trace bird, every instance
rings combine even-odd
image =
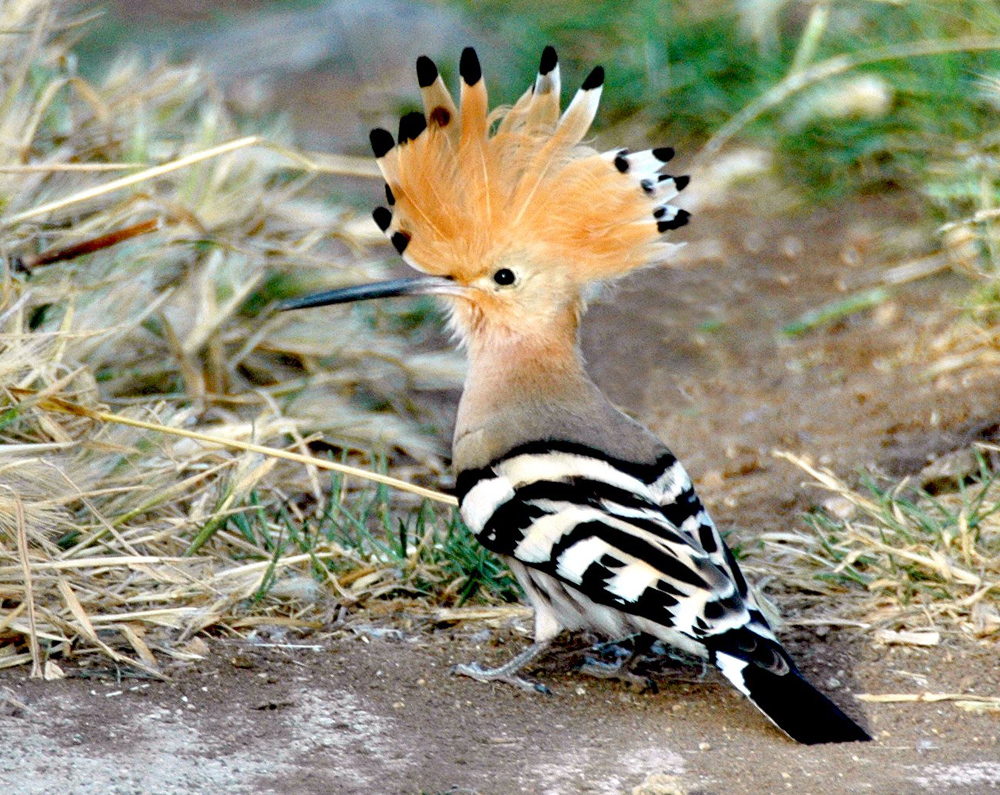
[[[871,740],[866,732],[805,678],[775,635],[737,561],[702,504],[684,467],[657,436],[613,405],[587,375],[577,336],[593,287],[666,260],[677,246],[666,238],[690,221],[690,213],[670,203],[688,185],[689,177],[662,173],[675,151],[669,147],[597,151],[585,139],[596,114],[606,75],[600,65],[592,70],[563,111],[558,53],[547,45],[531,85],[511,107],[490,110],[480,60],[472,47],[460,53],[460,103],[455,102],[432,59],[421,55],[415,66],[424,109],[402,115],[396,136],[382,127],[370,131],[370,142],[385,184],[386,205],[374,209],[373,219],[401,256],[420,276],[334,290],[285,302],[285,310],[396,296],[431,295],[442,297],[450,326],[469,362],[454,429],[453,458],[460,517],[479,542],[506,561],[534,609],[534,643],[507,663],[488,670],[476,663],[456,666],[455,671],[482,681],[536,687],[517,673],[540,656],[563,630],[587,630],[612,638],[646,634],[710,663],[790,739],[809,744]]]

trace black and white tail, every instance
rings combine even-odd
[[[829,699],[806,680],[780,645],[742,629],[722,634],[708,643],[715,664],[726,678],[749,699],[767,718],[794,740],[804,744],[813,744],[868,741],[873,739]]]

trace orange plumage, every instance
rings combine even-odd
[[[398,145],[386,130],[373,131],[372,140],[393,208],[377,210],[374,216],[412,267],[466,284],[511,262],[530,263],[539,268],[561,270],[568,282],[581,286],[588,281],[612,278],[664,257],[674,247],[663,240],[663,232],[685,224],[688,214],[665,203],[687,184],[687,177],[674,178],[657,173],[673,150],[657,149],[632,155],[623,149],[601,154],[581,142],[595,117],[603,80],[603,69],[595,68],[565,112],[560,115],[559,70],[554,51],[547,47],[536,83],[511,107],[488,111],[487,93],[475,53],[470,49],[462,53],[461,107],[457,109],[432,62],[422,57],[417,66],[426,115],[410,114],[401,121]]]

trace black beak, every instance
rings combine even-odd
[[[433,294],[447,294],[456,295],[461,293],[462,288],[449,278],[427,276],[401,279],[342,288],[282,302],[278,307],[279,311],[309,308],[335,304],[399,296],[409,296]]]

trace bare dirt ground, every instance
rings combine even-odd
[[[533,695],[448,676],[447,666],[480,654],[467,634],[441,630],[410,635],[404,640],[346,640],[298,650],[260,648],[215,641],[207,662],[174,671],[170,684],[106,678],[43,683],[4,679],[25,707],[9,708],[5,718],[0,777],[10,792],[133,793],[445,793],[628,793],[641,784],[671,777],[678,789],[649,789],[648,793],[981,793],[997,787],[998,756],[996,716],[963,717],[949,705],[880,706],[862,711],[878,742],[862,745],[803,747],[790,743],[716,677],[699,683],[696,669],[673,669],[658,678],[659,693],[636,693],[620,684],[584,679],[572,671],[570,655],[552,655],[536,674],[554,690],[553,696]],[[966,673],[990,671],[985,688],[997,686],[993,657],[986,653],[962,655],[959,665],[945,667],[943,653],[879,653],[840,636],[818,645],[812,637],[790,645],[820,682],[853,659],[852,687],[906,687],[896,670],[926,677],[932,688],[957,689]],[[862,713],[846,694],[839,699],[856,714]],[[503,648],[486,652],[490,659],[509,652]]]
[[[167,682],[124,677],[114,670],[66,664],[68,679],[46,683],[28,680],[26,669],[0,673],[0,783],[8,793],[386,793],[534,793],[550,795],[640,793],[979,793],[1000,790],[1000,716],[962,712],[949,703],[875,704],[858,702],[857,693],[914,692],[1000,694],[996,649],[947,636],[937,648],[882,647],[857,630],[793,627],[782,635],[807,674],[871,731],[875,743],[805,748],[791,743],[713,674],[702,680],[700,668],[668,664],[654,676],[656,691],[640,692],[622,682],[590,679],[576,671],[586,641],[572,638],[531,671],[554,695],[533,695],[448,675],[454,662],[503,660],[528,642],[528,616],[502,625],[436,622],[418,605],[386,604],[385,615],[350,614],[343,625],[304,635],[262,628],[252,640],[207,638],[209,652],[201,662],[173,665]],[[748,546],[759,533],[802,522],[796,515],[822,498],[801,484],[801,472],[770,454],[775,448],[806,455],[848,478],[866,465],[895,476],[918,472],[932,458],[997,432],[1000,392],[989,379],[926,378],[924,349],[946,297],[965,289],[959,278],[941,274],[899,288],[879,307],[790,340],[777,331],[804,312],[878,281],[887,257],[885,242],[906,219],[894,202],[872,200],[796,216],[770,217],[747,205],[700,213],[690,227],[686,266],[640,273],[590,312],[583,339],[596,381],[622,406],[653,427],[686,463],[716,519]],[[771,581],[767,589],[789,619],[814,607],[812,601]],[[754,566],[751,577],[766,578],[766,567]],[[311,107],[327,101],[311,94]]]

